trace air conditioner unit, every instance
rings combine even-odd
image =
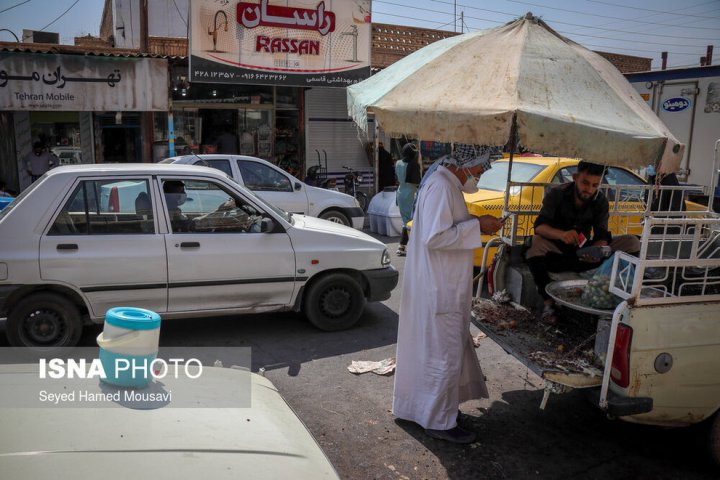
[[[55,44],[59,44],[59,33],[50,32],[38,31],[23,29],[23,34],[22,43],[38,43]]]

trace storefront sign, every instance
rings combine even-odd
[[[168,107],[167,61],[163,59],[107,58],[70,55],[0,52],[0,110],[85,111],[166,111]]]
[[[190,0],[190,47],[189,78],[191,82],[344,87],[368,78],[370,74],[371,18],[369,0],[252,0],[240,2],[231,2],[227,0]]]

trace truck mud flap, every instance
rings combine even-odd
[[[652,411],[653,407],[653,399],[646,397],[626,397],[620,396],[610,391],[608,394],[606,413],[611,416],[618,417],[642,414]],[[598,406],[600,399],[600,389],[595,389],[588,392],[591,401]]]

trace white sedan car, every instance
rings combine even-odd
[[[254,192],[269,203],[291,213],[298,213],[324,219],[359,229],[363,229],[364,219],[364,212],[355,198],[347,194],[308,185],[269,162],[255,157],[235,155],[213,154],[200,154],[171,157],[159,163],[175,163],[208,166],[223,171],[239,183]]]
[[[12,345],[71,346],[79,341],[83,321],[102,323],[106,310],[118,306],[142,307],[160,313],[164,319],[281,311],[302,311],[312,324],[323,330],[337,330],[351,327],[359,320],[366,301],[386,300],[399,280],[384,244],[356,229],[304,215],[293,215],[275,208],[216,169],[190,165],[160,164],[65,165],[49,171],[0,212],[0,317],[7,317],[7,336]]]

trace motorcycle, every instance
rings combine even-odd
[[[362,177],[360,173],[355,171],[351,167],[343,166],[343,169],[350,171],[344,177],[343,181],[345,193],[354,197],[355,197],[363,211],[366,211],[368,206],[368,198],[366,193],[359,190],[359,186],[362,181]]]
[[[327,173],[327,154],[325,150],[323,150],[324,156],[324,165],[321,161],[319,150],[315,150],[318,158],[318,164],[308,168],[305,179],[305,183],[309,185],[332,190],[337,190],[336,186],[336,182],[334,178],[328,178]]]

